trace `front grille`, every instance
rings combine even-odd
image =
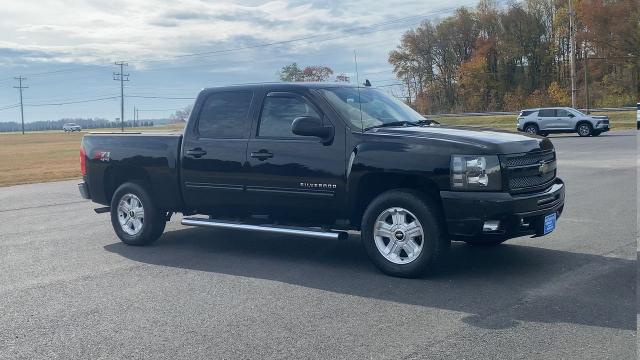
[[[556,177],[556,157],[555,153],[552,149],[551,151],[543,151],[528,153],[513,154],[501,156],[501,159],[506,171],[506,176],[510,192],[524,192],[541,190],[551,185]]]
[[[529,176],[510,178],[509,183],[510,189],[520,189],[524,188],[537,187],[545,184],[555,179],[556,175],[556,170],[540,176]]]
[[[548,162],[551,161],[555,161],[555,151],[549,151],[543,152],[524,154],[505,155],[505,166],[509,168],[514,167],[525,166],[529,165],[538,164],[542,161]]]

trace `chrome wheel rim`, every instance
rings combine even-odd
[[[589,133],[589,129],[587,125],[581,125],[579,128],[579,133],[584,136],[588,135]]]
[[[536,129],[533,127],[528,127],[527,129],[527,133],[534,134],[536,134]]]
[[[118,220],[123,231],[129,235],[134,236],[138,234],[142,230],[144,222],[144,208],[139,198],[133,194],[125,194],[120,200],[118,206]]]
[[[419,256],[422,251],[424,242],[424,233],[423,228],[416,216],[406,209],[398,207],[395,207],[384,210],[377,218],[374,227],[374,239],[376,247],[382,256],[387,260],[395,264],[407,264],[413,262]]]

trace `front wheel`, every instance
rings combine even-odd
[[[436,205],[424,198],[421,193],[411,190],[391,190],[376,197],[367,208],[363,216],[362,233],[363,246],[371,260],[380,270],[389,275],[403,277],[416,277],[435,267],[444,257],[451,241],[446,240],[442,217]]]
[[[578,125],[577,129],[577,133],[582,137],[587,137],[591,135],[592,133],[592,129],[591,125],[586,123],[581,123],[583,124]]]
[[[536,135],[539,133],[539,129],[537,125],[533,124],[529,124],[524,128],[524,132],[528,133],[529,134]]]
[[[129,182],[121,185],[115,192],[112,198],[110,210],[111,210],[111,220],[113,228],[120,239],[125,243],[129,245],[144,245],[152,243],[160,237],[164,230],[166,223],[164,212],[157,208],[151,198],[146,189],[138,183]]]

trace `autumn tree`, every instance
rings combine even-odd
[[[401,35],[397,48],[390,51],[388,61],[393,67],[396,77],[403,85],[409,103],[422,112],[517,110],[530,105],[567,104],[570,94],[570,49],[568,0],[526,0],[502,6],[495,0],[481,0],[475,9],[461,8],[452,15],[436,23],[427,21]],[[640,11],[636,0],[574,0],[576,37],[577,88],[581,94],[579,106],[585,106],[587,85],[592,106],[616,106],[636,103],[640,89]]]
[[[334,73],[332,69],[326,66],[307,66],[301,70],[296,62],[285,66],[280,70],[278,74],[281,81],[290,82],[316,82],[327,81],[330,77]]]

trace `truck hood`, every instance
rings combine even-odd
[[[504,154],[521,153],[542,150],[551,150],[554,148],[550,140],[542,137],[516,133],[494,129],[466,126],[416,126],[377,128],[368,131],[371,133],[383,135],[402,136],[409,138],[442,140],[466,145],[477,148],[480,152],[488,154]]]

